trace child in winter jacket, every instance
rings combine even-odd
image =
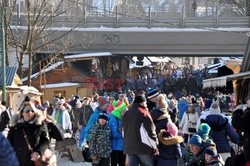
[[[163,129],[160,131],[159,136],[159,143],[160,141],[159,147],[159,151],[158,166],[167,165],[177,165],[177,159],[182,157],[181,146],[180,148],[180,143],[183,142],[183,138],[182,137],[177,135],[178,131],[178,129],[174,123],[170,122],[169,122],[167,126],[167,131]]]
[[[109,114],[104,113],[100,113],[98,117],[98,122],[93,125],[91,131],[90,129],[89,142],[89,147],[90,153],[92,160],[92,165],[95,166],[109,166],[110,162],[111,147],[110,140],[111,136],[111,132],[109,126],[107,125],[108,115]]]
[[[204,152],[205,154],[205,158],[206,166],[223,166],[224,164],[224,163],[221,158],[220,155],[217,154],[217,150],[213,148],[206,148]]]

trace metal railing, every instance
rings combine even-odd
[[[142,13],[133,13],[133,16],[125,13],[119,13],[117,7],[111,12],[105,14],[101,12],[95,11],[87,11],[85,7],[78,16],[74,15],[63,15],[52,18],[50,21],[49,27],[72,27],[79,24],[78,28],[79,27],[91,28],[92,27],[108,27],[112,28],[129,27],[144,27],[151,28],[156,27],[179,28],[201,28],[205,27],[210,28],[216,28],[220,27],[224,28],[231,27],[244,27],[242,28],[250,27],[250,17],[248,16],[221,17],[218,14],[222,12],[216,6],[214,11],[210,14],[206,12],[206,17],[204,17],[202,13],[196,13],[196,17],[185,17],[185,10],[183,5],[180,12],[172,13],[172,17],[169,17],[170,13],[152,12],[149,6],[148,12]],[[18,3],[16,9],[14,13],[11,21],[11,25],[26,26],[27,24],[27,16],[25,12],[20,10],[20,6]]]

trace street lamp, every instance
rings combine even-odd
[[[5,9],[7,2],[7,0],[3,0],[2,4],[1,13],[1,40],[2,56],[2,101],[6,101],[6,61],[5,63],[6,59],[5,44],[5,22],[4,18],[5,14]]]

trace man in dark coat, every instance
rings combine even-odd
[[[157,153],[158,153],[157,144],[158,142],[154,124],[151,116],[147,109],[146,104],[146,98],[143,96],[136,96],[134,102],[134,103],[130,109],[123,115],[122,120],[122,125],[124,132],[124,153],[129,155],[128,156],[129,160],[129,165],[132,166],[139,166],[139,164],[151,166],[153,166],[153,155]],[[143,143],[142,139],[152,140],[150,144],[150,140]],[[143,123],[144,129],[144,133],[141,133],[142,128],[141,127]],[[146,142],[148,143],[147,145]]]
[[[85,128],[87,125],[91,115],[93,114],[93,110],[91,106],[90,105],[90,98],[86,97],[85,99],[84,97],[83,104],[80,110],[81,112],[80,111],[79,124],[78,128],[80,131],[80,136],[79,145],[80,147],[83,143],[84,139],[84,132]]]
[[[244,132],[243,141],[243,146],[245,162],[246,163],[250,165],[250,138],[249,140],[250,132],[250,122],[249,124],[250,118],[250,94],[247,98],[247,106],[246,110],[243,110],[243,106],[241,105],[237,106],[235,111],[234,111],[232,119],[232,123],[233,127],[237,129],[238,131],[243,132]]]

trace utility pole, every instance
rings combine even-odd
[[[6,101],[6,60],[5,43],[5,18],[4,20],[5,16],[5,9],[7,2],[7,0],[3,0],[1,11],[1,43],[2,59],[2,101]]]

